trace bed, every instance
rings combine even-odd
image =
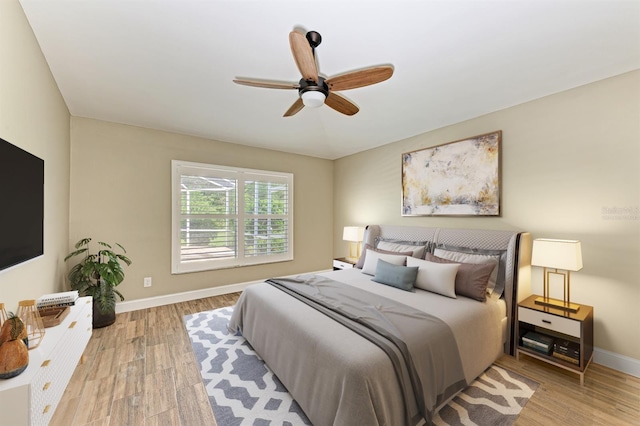
[[[370,225],[366,228],[363,255],[358,268],[307,275],[249,286],[239,298],[229,325],[231,332],[240,331],[286,387],[314,425],[400,425],[429,424],[434,413],[458,392],[463,389],[504,353],[513,354],[516,297],[518,285],[529,286],[529,234],[520,232]],[[487,300],[446,293],[451,291],[449,280],[445,275],[431,274],[434,263],[442,263],[436,270],[451,275],[451,270],[465,265],[484,263],[484,256],[495,262],[485,293]],[[420,274],[415,282],[424,281],[426,269],[433,284],[434,275],[448,283],[443,294],[437,282],[435,291],[415,287],[407,291],[371,280],[384,278],[383,272],[401,270]],[[394,312],[381,320],[373,319],[399,335],[400,343],[388,350],[378,340],[395,341],[396,337],[368,338],[351,324],[369,316],[367,309],[378,312]],[[326,310],[340,311],[346,306],[361,310],[340,322]],[[290,293],[302,287],[320,300],[305,302],[307,296]],[[357,299],[366,301],[362,307],[350,307]],[[392,266],[401,256],[405,256],[404,265]],[[371,276],[373,263],[379,268]],[[463,275],[456,269],[455,280]],[[416,268],[405,267],[411,264],[419,264]]]

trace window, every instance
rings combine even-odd
[[[172,160],[172,274],[293,260],[293,174],[211,165]]]

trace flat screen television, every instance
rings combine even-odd
[[[3,270],[43,254],[44,208],[44,161],[22,149],[0,138],[0,270]]]

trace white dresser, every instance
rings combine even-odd
[[[47,425],[50,420],[81,357],[92,333],[92,297],[80,297],[60,325],[46,329],[45,334],[39,346],[29,352],[29,364],[26,370],[16,377],[0,381],[0,424],[8,426],[37,425]]]

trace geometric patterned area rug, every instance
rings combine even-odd
[[[439,411],[434,417],[434,425],[478,425],[507,426],[513,424],[522,409],[538,387],[538,383],[517,373],[502,368],[494,364],[489,368],[469,386]]]
[[[233,311],[233,306],[184,316],[184,321],[197,359],[200,365],[201,373],[218,426],[263,425],[294,426],[311,424],[302,410],[275,375],[240,334],[230,335],[227,330],[227,325]],[[434,425],[511,425],[539,385],[535,382],[518,374],[493,365],[434,416]]]
[[[311,424],[302,410],[275,375],[240,334],[230,335],[226,328],[234,308],[230,307],[185,316],[184,320],[197,360],[200,365],[201,373],[218,426],[255,425],[282,425],[290,426]]]

